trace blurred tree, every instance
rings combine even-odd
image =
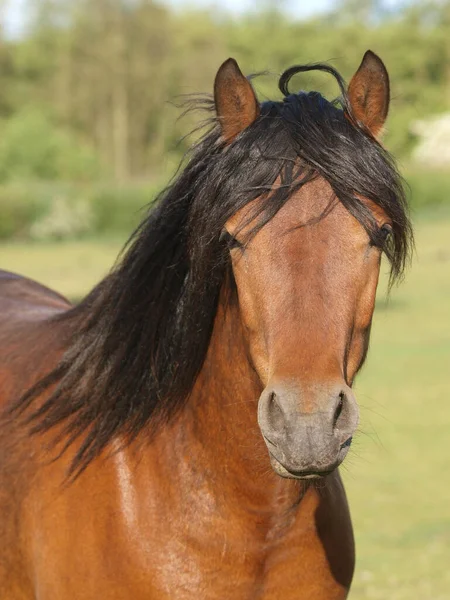
[[[385,17],[388,12],[388,10],[383,0],[339,0],[336,7],[331,13],[340,20],[345,20],[356,21],[362,24],[369,24],[377,22]]]
[[[22,118],[35,131],[59,132],[80,150],[66,155],[77,164],[84,164],[79,157],[84,151],[96,156],[97,174],[108,174],[119,181],[145,176],[160,170],[168,156],[179,157],[186,149],[188,141],[177,142],[194,124],[192,116],[176,123],[177,112],[171,104],[188,92],[211,92],[215,73],[221,62],[231,55],[235,57],[247,73],[266,71],[278,73],[291,64],[329,60],[349,79],[365,50],[370,47],[384,58],[391,75],[393,103],[386,143],[399,156],[408,156],[415,142],[408,125],[419,118],[448,110],[450,102],[450,0],[406,1],[394,11],[382,0],[340,0],[328,15],[301,21],[293,19],[278,0],[262,0],[256,10],[239,17],[213,10],[175,10],[154,0],[27,0],[25,33],[21,38],[7,39],[1,27],[1,10],[7,0],[0,0],[0,131],[3,135],[2,157],[7,157],[7,170],[0,165],[3,179],[8,177],[7,172],[21,172],[29,154],[17,152],[17,143],[28,143],[18,124]],[[332,99],[339,92],[334,81],[324,74],[302,74],[293,79],[292,89],[318,89]],[[75,177],[79,170],[55,161],[55,152],[44,152],[38,161],[30,155],[29,160],[40,165],[37,176],[56,177],[55,169],[61,169],[60,177]],[[266,76],[254,80],[261,97],[277,97],[276,77]],[[20,169],[13,169],[14,156],[21,163]],[[48,168],[41,165],[40,160],[49,160]],[[9,139],[15,151],[6,148]]]

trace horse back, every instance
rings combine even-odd
[[[24,277],[4,270],[0,270],[0,321],[9,322],[12,318],[19,321],[25,319],[29,320],[31,316],[38,317],[39,312],[43,316],[55,311],[67,310],[71,306],[69,301],[60,294],[30,279]]]
[[[43,374],[55,365],[61,353],[66,326],[54,318],[71,308],[69,301],[59,294],[36,282],[12,273],[0,270],[0,540],[0,598],[19,599],[32,596],[26,594],[27,587],[31,585],[26,579],[20,528],[23,512],[23,499],[35,467],[31,457],[36,453],[35,440],[29,437],[26,431],[19,427],[17,419],[7,417],[7,409]]]
[[[61,325],[55,323],[55,317],[71,308],[70,302],[61,295],[34,281],[15,274],[0,270],[0,410],[10,400],[14,400],[19,392],[23,392],[25,387],[32,384],[41,370],[51,366],[63,336]]]

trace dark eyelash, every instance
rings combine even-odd
[[[243,244],[242,244],[233,236],[225,229],[221,232],[220,239],[221,243],[225,243],[230,250],[237,248],[243,248]]]

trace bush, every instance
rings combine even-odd
[[[32,184],[9,184],[0,188],[0,240],[13,239],[33,239],[37,240],[78,238],[99,235],[105,236],[128,235],[143,219],[149,206],[156,196],[161,186],[153,183],[132,184],[119,186],[112,184],[93,184],[36,183]],[[413,212],[447,205],[450,209],[450,175],[443,171],[414,171],[410,168],[406,170],[405,177],[408,187],[408,196]]]
[[[91,192],[90,205],[94,213],[95,227],[95,232],[103,234],[110,234],[130,232],[142,221],[148,209],[149,205],[154,199],[159,191],[159,187],[155,185],[135,185],[129,186],[114,187],[110,186],[99,187]]]
[[[80,142],[73,133],[67,131],[53,123],[41,112],[31,109],[24,109],[0,124],[0,182],[39,180],[56,180],[89,181],[98,176],[100,172],[99,163],[92,149]]]
[[[31,239],[40,240],[57,239],[62,240],[81,236],[93,232],[94,228],[94,222],[92,209],[87,201],[78,199],[74,201],[63,195],[53,197],[48,209],[43,216],[31,225],[29,231]]]
[[[30,228],[45,212],[46,208],[45,203],[40,202],[33,193],[32,188],[24,187],[10,186],[6,188],[0,188],[0,240],[5,240],[15,238],[24,238],[29,237]]]
[[[100,185],[48,184],[9,184],[0,188],[0,239],[32,239],[37,240],[78,238],[96,235],[128,235],[142,221],[149,205],[158,193],[159,186],[150,184],[131,185],[118,187],[112,184]]]

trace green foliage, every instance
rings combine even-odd
[[[409,189],[409,193],[411,208],[416,212],[423,209],[436,208],[445,204],[450,206],[450,173],[445,171],[434,171],[408,170],[406,179]]]
[[[158,185],[149,185],[134,185],[118,187],[105,186],[97,188],[93,193],[90,199],[90,204],[94,214],[94,228],[96,233],[103,234],[124,234],[131,233],[134,228],[142,221],[150,204],[157,194],[159,190]]]
[[[145,0],[88,0],[25,0],[29,24],[26,37],[17,41],[3,40],[0,51],[0,113],[2,138],[7,135],[0,156],[0,176],[2,180],[32,176],[47,179],[85,180],[108,173],[120,181],[151,176],[160,170],[164,157],[175,152],[179,156],[186,150],[186,142],[175,145],[198,121],[190,117],[176,123],[179,112],[170,105],[186,93],[211,92],[214,75],[221,62],[230,55],[235,56],[246,73],[268,71],[274,75],[255,81],[261,97],[277,97],[275,75],[292,64],[319,61],[331,61],[349,79],[355,71],[364,52],[369,47],[381,55],[390,71],[393,100],[385,144],[397,155],[407,159],[415,142],[410,130],[411,122],[424,116],[447,111],[450,107],[450,0],[405,1],[395,11],[383,0],[336,0],[329,14],[306,20],[294,20],[281,2],[259,2],[258,9],[236,19],[216,9],[176,11],[168,6]],[[306,74],[297,77],[293,83],[299,89],[319,89],[332,99],[338,92],[335,82],[324,74]]]
[[[17,183],[0,186],[0,239],[28,239],[35,240],[72,239],[96,236],[127,236],[143,219],[148,208],[163,185],[165,177],[158,182],[135,184],[130,183],[120,185],[108,183],[84,184],[57,183],[49,184],[35,183],[21,184]],[[443,171],[419,171],[409,167],[405,172],[408,196],[413,213],[425,209],[438,207],[449,203],[450,193],[450,173]]]
[[[138,184],[119,187],[113,184],[80,185],[70,184],[38,184],[17,184],[0,187],[0,240],[13,239],[44,240],[62,240],[107,235],[129,235],[142,219],[148,206],[158,193],[159,185]]]
[[[383,0],[337,0],[329,14],[306,20],[294,20],[280,2],[269,0],[260,3],[257,10],[237,18],[216,10],[177,10],[146,0],[27,0],[28,29],[22,39],[0,39],[0,216],[0,238],[67,238],[130,231],[141,218],[140,209],[155,196],[155,185],[132,183],[136,181],[160,182],[188,148],[191,138],[184,137],[204,117],[192,113],[177,122],[184,94],[211,91],[215,72],[224,58],[235,55],[245,73],[269,72],[253,81],[261,99],[278,97],[277,76],[287,65],[330,60],[348,80],[355,71],[365,50],[369,47],[381,55],[391,76],[392,102],[384,144],[407,165],[417,140],[411,130],[412,122],[450,110],[450,0],[406,2],[393,12]],[[413,165],[407,170],[413,209],[449,202],[450,177],[443,173],[421,173]],[[325,74],[309,73],[294,77],[292,89],[318,89],[331,99],[339,93],[335,82]],[[99,183],[108,179],[116,183]]]
[[[27,109],[18,112],[0,124],[0,182],[15,181],[44,180],[92,180],[99,172],[98,162],[92,149],[79,143],[73,134],[52,124],[45,114],[34,109]]]
[[[28,237],[31,225],[38,220],[40,216],[44,213],[45,207],[37,200],[31,189],[20,186],[9,186],[6,188],[0,187],[0,240],[15,238],[24,238]]]
[[[37,221],[33,223],[29,229],[29,234],[32,239],[39,240],[57,239],[62,240],[81,236],[92,233],[94,229],[94,216],[91,205],[87,201],[76,198],[74,201],[62,195],[53,198],[44,214]]]

